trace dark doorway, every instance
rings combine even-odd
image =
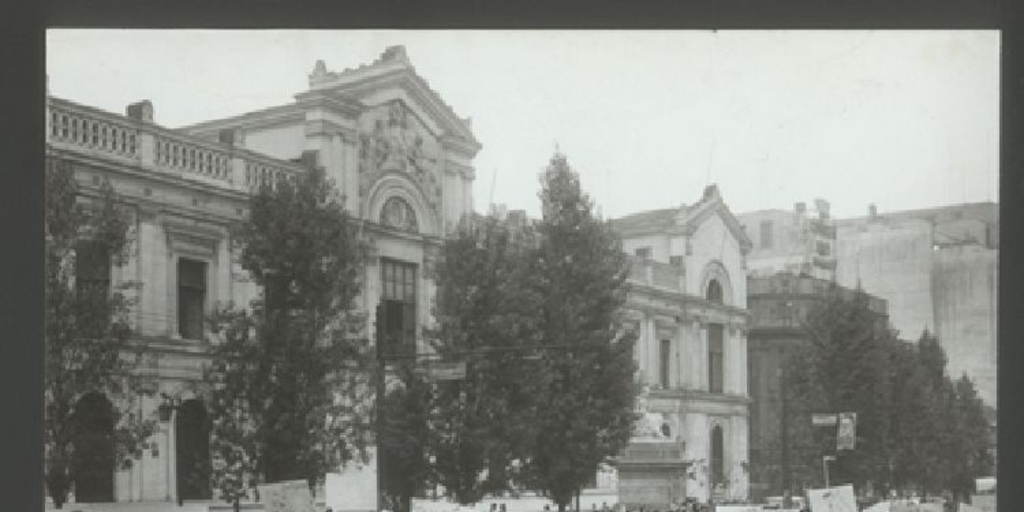
[[[176,438],[176,470],[178,495],[180,500],[193,499],[210,499],[212,495],[210,483],[211,468],[209,438],[209,425],[205,408],[201,400],[193,399],[182,403],[177,412],[175,424]]]
[[[73,414],[74,436],[74,451],[71,470],[76,502],[86,503],[109,502],[114,501],[114,485],[115,457],[113,407],[111,403],[102,393],[87,393],[77,401]]]
[[[725,483],[724,460],[724,447],[723,430],[721,426],[714,426],[711,433],[711,471],[712,487]]]

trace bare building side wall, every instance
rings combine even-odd
[[[951,377],[956,378],[965,373],[973,379],[981,397],[989,405],[996,405],[996,372],[997,350],[996,326],[997,274],[997,251],[976,246],[947,247],[935,253],[932,285],[935,293],[934,312],[936,323],[936,333],[947,354],[948,364],[947,368]]]
[[[840,227],[838,234],[837,280],[840,285],[851,288],[860,286],[868,293],[887,300],[890,321],[904,339],[917,339],[924,329],[935,330],[934,313],[932,303],[932,269],[933,255],[931,225],[927,222],[907,221],[896,225],[886,224],[865,224]]]

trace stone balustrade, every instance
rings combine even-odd
[[[272,185],[284,179],[291,179],[307,170],[302,164],[276,159],[233,145],[194,137],[142,120],[110,113],[57,98],[49,97],[47,105],[47,142],[53,146],[96,157],[132,164],[187,180],[252,193],[265,184]]]
[[[48,141],[63,143],[121,158],[139,160],[139,129],[133,122],[122,117],[91,109],[81,108],[70,104],[51,102],[47,122],[48,129],[47,136]]]
[[[675,291],[681,291],[685,290],[684,281],[684,277],[679,268],[671,264],[640,258],[631,257],[630,281],[641,284],[649,285]]]

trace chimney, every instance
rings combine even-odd
[[[307,150],[302,152],[301,156],[298,160],[298,164],[299,163],[310,169],[315,169],[320,165],[319,161],[320,153],[318,150]]]
[[[799,202],[795,203],[795,209],[796,213],[803,215],[806,211],[806,203],[804,202]]]
[[[244,147],[244,133],[241,129],[233,128],[226,128],[228,129],[223,129],[218,132],[218,138],[219,142],[235,147]]]
[[[149,123],[153,123],[153,116],[154,112],[152,103],[148,100],[144,100],[127,106],[126,111],[127,116],[133,119]]]
[[[877,216],[877,209],[876,205],[872,203],[873,204],[869,204],[868,211],[869,218],[873,220],[878,217]]]
[[[828,201],[818,198],[820,199],[815,199],[815,206],[818,211],[820,220],[825,221],[829,219],[830,213],[830,205]]]

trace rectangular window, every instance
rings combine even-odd
[[[719,324],[709,324],[708,331],[708,349],[709,391],[712,393],[722,393],[724,389],[724,360],[723,337],[723,326]]]
[[[663,339],[661,340],[660,355],[660,384],[662,389],[668,389],[670,385],[671,340]]]
[[[647,260],[651,259],[652,255],[652,248],[648,246],[643,247],[639,247],[635,249],[634,253],[636,257]]]
[[[773,245],[773,224],[771,220],[763,220],[760,224],[760,247],[763,249],[770,249]]]
[[[670,264],[678,268],[684,268],[684,257],[679,255],[675,256],[670,256],[669,260]]]
[[[205,262],[198,261],[181,258],[178,262],[178,325],[179,333],[182,338],[199,340],[203,338],[204,331],[207,266]]]
[[[825,257],[830,256],[831,252],[831,247],[829,243],[824,241],[816,241],[816,247],[818,255]]]
[[[393,260],[381,259],[382,293],[377,328],[388,354],[408,354],[415,352],[416,320],[416,265]]]
[[[78,242],[75,251],[75,285],[76,311],[79,325],[88,336],[101,336],[109,320],[108,302],[111,286],[110,272],[111,264],[108,250],[102,243],[91,240]]]

